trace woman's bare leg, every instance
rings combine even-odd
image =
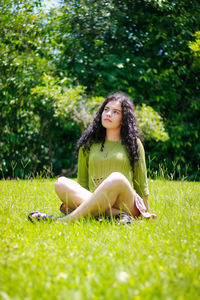
[[[89,215],[96,216],[100,214],[113,208],[119,210],[124,211],[134,216],[138,216],[138,211],[134,204],[134,199],[135,191],[134,191],[126,177],[120,173],[114,172],[105,179],[98,187],[93,194],[85,193],[83,201],[79,201],[78,207],[70,214],[59,220],[66,223],[68,221],[73,222],[81,218],[81,217],[85,217]],[[78,195],[78,191],[72,194],[76,197],[72,199],[69,194],[67,201],[70,205],[71,201],[73,203],[80,199],[84,195]]]
[[[91,197],[92,193],[90,192],[75,181],[71,179],[69,179],[65,177],[59,177],[55,183],[55,190],[57,194],[60,199],[65,205],[66,207],[71,209],[72,210],[76,209],[79,205]]]
[[[92,193],[73,180],[69,179],[65,177],[59,177],[55,183],[55,190],[58,196],[65,206],[67,212],[69,210],[68,209],[72,210],[76,209],[79,205],[91,197]],[[120,210],[116,209],[117,208],[112,208],[111,210],[109,209],[105,211],[105,215],[110,216],[114,216],[120,213]]]

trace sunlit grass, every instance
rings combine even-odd
[[[66,225],[59,223],[38,224],[34,225],[27,220],[27,213],[33,210],[39,210],[55,215],[60,215],[59,208],[60,204],[54,192],[54,180],[40,180],[28,181],[0,181],[1,210],[0,219],[1,244],[0,265],[0,299],[138,299],[200,299],[200,183],[178,182],[161,180],[149,181],[151,210],[158,215],[158,219],[154,221],[140,220],[129,226],[119,226],[105,221],[101,223],[94,220],[88,220]]]

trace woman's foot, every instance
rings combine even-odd
[[[134,218],[126,213],[124,212],[119,213],[121,214],[116,215],[113,217],[115,221],[116,219],[117,221],[117,225],[122,225],[131,224],[134,220]]]
[[[60,207],[60,211],[65,215],[67,214],[66,211],[66,206],[63,202]]]
[[[29,220],[33,223],[35,223],[37,221],[44,221],[42,222],[51,221],[55,221],[59,218],[55,217],[51,216],[53,215],[48,215],[45,213],[40,212],[36,211],[34,211],[30,213],[29,212],[28,219]]]
[[[60,211],[65,215],[69,214],[73,211],[72,210],[68,208],[68,210],[65,204],[63,202],[60,207]]]

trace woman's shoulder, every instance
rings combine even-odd
[[[89,152],[87,148],[86,149],[85,145],[81,145],[78,151],[79,156],[88,156]]]
[[[137,143],[139,147],[142,146],[143,148],[143,144],[140,138],[137,138]]]
[[[137,141],[138,149],[140,153],[144,152],[144,146],[140,138],[137,138]]]
[[[90,154],[91,152],[100,150],[101,144],[102,143],[92,143],[90,147],[88,149],[87,146],[83,145],[79,148],[79,153],[82,154],[86,155],[86,156]]]

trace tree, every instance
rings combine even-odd
[[[173,172],[175,162],[183,174],[188,170],[189,179],[197,179],[196,170],[199,163],[199,109],[199,73],[199,21],[200,5],[198,0],[157,1],[133,0],[81,0],[63,1],[62,9],[52,10],[47,14],[40,7],[40,1],[24,1],[9,0],[1,2],[0,46],[0,85],[1,89],[0,116],[0,157],[1,163],[0,168],[5,176],[23,176],[26,168],[27,174],[51,169],[52,164],[56,175],[64,168],[70,168],[75,162],[73,151],[74,144],[94,112],[93,107],[97,106],[102,98],[112,91],[121,90],[128,93],[134,100],[146,143],[147,154],[152,162],[151,167],[158,169],[160,163],[166,162],[169,172]],[[169,136],[168,140],[163,125],[163,121]]]
[[[0,50],[0,71],[1,75],[0,84],[1,89],[0,116],[1,131],[0,142],[0,153],[1,169],[3,173],[13,175],[15,168],[15,176],[23,175],[25,164],[27,170],[36,170],[39,159],[38,152],[38,133],[41,132],[41,125],[42,121],[39,115],[33,111],[40,105],[32,100],[30,92],[33,87],[40,83],[43,72],[52,72],[54,65],[50,59],[52,56],[51,49],[46,39],[46,32],[44,20],[44,13],[39,9],[40,1],[2,1],[0,15],[1,19],[0,28],[1,33],[0,38],[1,45]],[[44,146],[40,145],[41,149]]]
[[[80,84],[86,87],[89,93],[103,96],[114,90],[122,90],[130,94],[137,104],[145,103],[153,107],[164,119],[170,138],[167,143],[158,143],[157,147],[154,143],[149,142],[147,146],[148,156],[153,152],[155,167],[166,158],[169,169],[173,168],[172,161],[179,161],[183,172],[189,167],[190,178],[194,178],[196,171],[196,166],[199,162],[198,149],[197,145],[199,140],[199,122],[198,118],[199,112],[199,90],[200,86],[199,69],[195,64],[195,55],[189,45],[194,39],[194,34],[200,25],[200,4],[198,0],[190,1],[181,0],[171,1],[149,1],[141,0],[131,1],[115,0],[109,1],[75,0],[65,2],[62,9],[63,13],[61,17],[60,38],[63,44],[57,66],[58,70],[68,70],[69,74]]]

